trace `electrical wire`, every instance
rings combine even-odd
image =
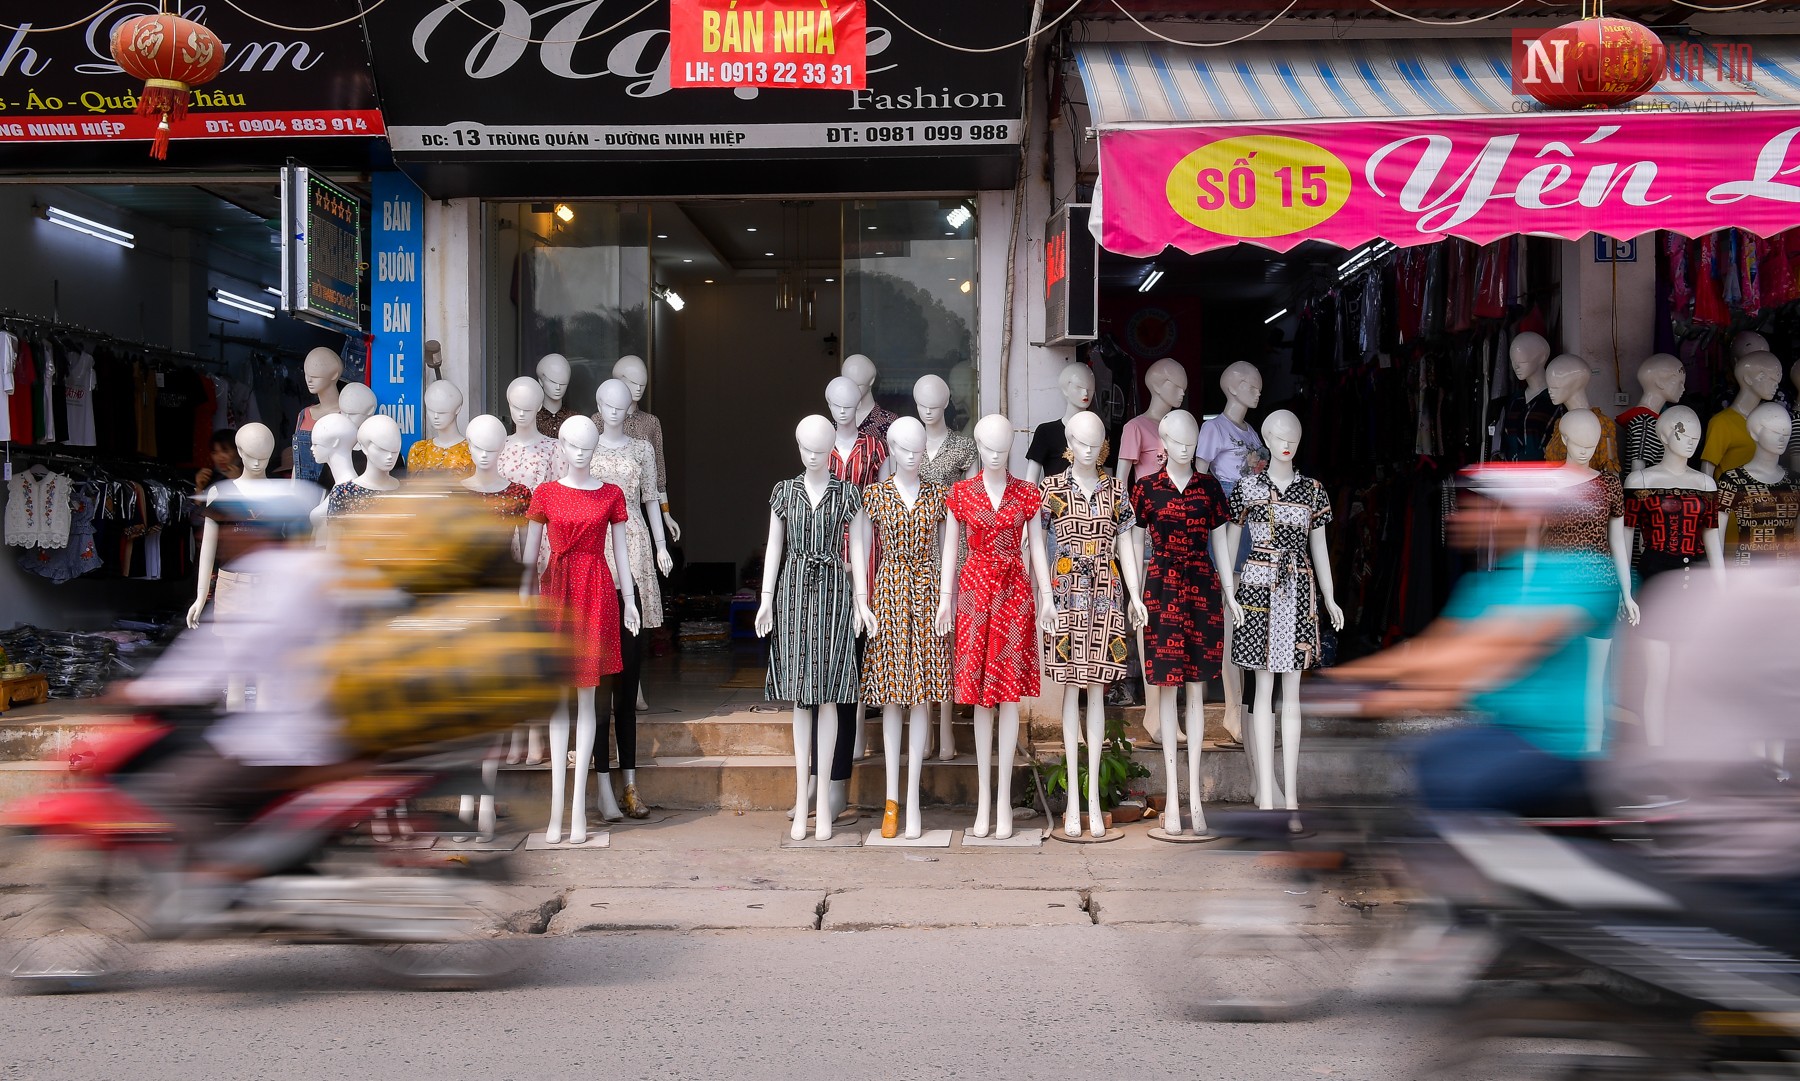
[[[909,23],[882,0],[869,0],[872,4],[885,12],[903,27],[925,40],[952,51],[974,54],[989,54],[1005,51],[1030,42],[1036,37],[1051,30],[1081,7],[1084,0],[1075,0],[1062,14],[1018,40],[999,46],[984,48],[977,48],[958,46],[938,39],[920,30]]]
[[[112,0],[81,19],[59,26],[40,27],[28,23],[17,26],[0,24],[0,30],[28,33],[43,33],[64,31],[84,25],[114,9],[124,6],[120,0]]]
[[[563,45],[574,45],[606,35],[618,29],[655,6],[661,0],[651,0],[635,11],[609,26],[574,39],[556,39],[553,43],[548,39],[540,39],[519,36],[499,27],[488,24],[464,10],[465,0],[454,0],[454,10],[468,20],[501,37],[534,45],[554,44]]]
[[[1200,42],[1171,38],[1156,31],[1139,20],[1120,4],[1119,0],[1111,0],[1115,7],[1143,31],[1165,42],[1189,47],[1208,48],[1236,44],[1262,33],[1284,17],[1295,7],[1299,0],[1292,0],[1279,12],[1267,22],[1244,34],[1228,40]],[[1516,0],[1519,4],[1525,0]]]
[[[1522,5],[1527,0],[1518,0],[1504,8],[1482,15],[1465,19],[1449,20],[1434,20],[1417,17],[1395,9],[1379,0],[1370,0],[1371,3],[1394,16],[1424,25],[1445,27],[1468,25],[1485,21],[1505,14]],[[1755,0],[1759,3],[1765,0]]]
[[[1728,6],[1710,6],[1692,3],[1687,0],[1673,0],[1677,5],[1703,12],[1718,13],[1738,11],[1757,6],[1767,2],[1767,0],[1750,0],[1750,2]]]
[[[381,7],[388,0],[376,0],[364,9],[358,0],[360,9],[358,14],[332,23],[309,27],[290,26],[274,22],[256,15],[244,9],[234,0],[222,0],[226,5],[245,17],[262,25],[287,32],[302,33],[322,32],[339,28],[359,21],[366,15]]]

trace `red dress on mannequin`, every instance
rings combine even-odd
[[[550,560],[541,582],[541,603],[548,609],[551,628],[574,635],[573,687],[597,687],[604,676],[622,671],[619,603],[613,578],[605,558],[605,541],[612,524],[626,521],[627,510],[621,489],[608,483],[595,490],[581,490],[552,480],[539,486],[533,491],[526,518],[545,525]]]
[[[953,484],[946,504],[968,538],[969,555],[958,576],[955,627],[955,698],[958,703],[989,707],[1035,695],[1039,692],[1039,640],[1032,586],[1021,551],[1021,530],[1040,511],[1042,498],[1039,488],[1009,476],[998,510],[993,505],[981,476]]]

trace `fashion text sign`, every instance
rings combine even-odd
[[[1800,224],[1800,110],[1756,110],[1716,116],[1705,113],[1615,113],[1121,130],[1102,133],[1099,237],[1104,248],[1124,255],[1149,256],[1171,246],[1193,253],[1247,241],[1282,251],[1311,238],[1350,248],[1380,237],[1403,247],[1458,236],[1481,244],[1516,232],[1574,238],[1591,231],[1623,239],[1661,228],[1691,236],[1735,226],[1766,236]]]
[[[368,381],[376,396],[380,412],[395,419],[403,438],[403,454],[420,435],[419,418],[423,395],[424,289],[422,276],[424,260],[423,229],[424,195],[405,174],[397,171],[377,171],[370,180],[373,199],[371,238],[370,296],[372,336]]]
[[[670,0],[670,83],[675,88],[734,88],[743,87],[852,90],[866,88],[867,19],[865,0]]]

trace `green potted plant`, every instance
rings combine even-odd
[[[1108,813],[1109,823],[1113,812],[1129,796],[1132,780],[1150,776],[1150,771],[1132,757],[1130,744],[1125,735],[1123,719],[1108,719],[1099,762],[1100,776],[1099,795],[1102,811]],[[1067,754],[1059,758],[1041,760],[1033,765],[1040,773],[1051,805],[1050,814],[1061,814],[1069,797],[1069,767]],[[1087,792],[1088,775],[1087,755],[1077,754],[1076,792]],[[1140,805],[1137,817],[1141,817],[1142,810]]]

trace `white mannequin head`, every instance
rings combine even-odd
[[[544,403],[543,389],[536,379],[522,376],[513,380],[508,386],[506,394],[509,415],[516,433],[536,432],[536,415]]]
[[[873,390],[878,374],[877,368],[870,358],[862,354],[852,354],[844,359],[840,368],[840,375],[849,379],[858,387],[859,402],[872,399]]]
[[[342,375],[343,365],[341,357],[334,351],[326,347],[316,347],[308,352],[302,364],[307,391],[316,397],[334,388]]]
[[[619,358],[612,367],[612,377],[624,382],[629,389],[633,405],[640,402],[647,388],[648,376],[647,366],[643,359],[635,355],[627,355]]]
[[[1536,332],[1526,331],[1515,336],[1509,347],[1509,357],[1514,375],[1519,379],[1528,383],[1543,373],[1550,356],[1550,348],[1546,339]]]
[[[342,455],[346,458],[358,439],[358,426],[341,412],[327,415],[316,422],[313,431],[313,448],[316,459],[322,462],[327,462],[334,457]],[[340,480],[347,479],[344,475],[336,477]]]
[[[365,384],[358,382],[350,382],[343,387],[340,393],[340,412],[356,425],[360,433],[361,426],[376,414],[377,402],[373,391]]]
[[[1011,422],[1004,415],[991,414],[982,418],[975,426],[973,436],[977,446],[978,456],[984,471],[1006,471],[1010,458],[1012,435]]]
[[[365,455],[370,472],[381,475],[390,474],[400,458],[402,439],[398,425],[393,419],[384,415],[376,415],[368,418],[358,427],[356,447]]]
[[[1740,389],[1752,391],[1761,401],[1770,401],[1778,388],[1782,373],[1780,362],[1772,353],[1762,351],[1748,353],[1737,358],[1734,368],[1734,376]]]
[[[1656,432],[1666,451],[1665,461],[1672,459],[1683,462],[1691,459],[1703,438],[1703,429],[1696,414],[1690,407],[1674,405],[1662,412],[1656,421]]]
[[[1188,387],[1188,376],[1183,366],[1172,358],[1163,358],[1150,365],[1145,374],[1145,383],[1151,394],[1160,402],[1172,409],[1180,406],[1184,400]]]
[[[598,442],[599,432],[592,420],[585,416],[577,415],[563,422],[558,430],[562,453],[572,472],[585,473],[589,471]]]
[[[252,479],[266,478],[267,468],[274,452],[275,441],[273,433],[267,426],[259,422],[250,422],[239,428],[233,440],[243,467],[243,476]]]
[[[826,389],[825,397],[830,418],[839,429],[855,427],[857,408],[861,400],[861,390],[853,380],[844,376],[839,376],[829,382]]]
[[[478,472],[487,471],[496,465],[507,435],[504,424],[496,417],[486,413],[472,418],[467,427],[465,435],[472,459]]]
[[[1585,392],[1592,373],[1583,359],[1570,354],[1563,354],[1550,361],[1544,372],[1551,403],[1559,405],[1569,405],[1573,408],[1585,408]]]
[[[1220,386],[1228,401],[1240,405],[1246,409],[1255,408],[1259,402],[1263,387],[1263,379],[1258,369],[1251,362],[1239,361],[1227,366],[1221,374]]]
[[[1064,425],[1065,438],[1074,466],[1085,471],[1097,468],[1106,439],[1105,425],[1097,415],[1089,411],[1081,411],[1070,418]]]
[[[795,430],[796,444],[804,470],[810,474],[818,475],[826,472],[835,440],[836,428],[829,419],[815,414],[802,418]]]
[[[569,362],[562,354],[550,353],[540,358],[536,366],[536,375],[543,391],[545,403],[560,408],[560,404],[566,393],[571,377],[571,367]]]
[[[1731,343],[1731,352],[1734,359],[1756,352],[1769,352],[1770,348],[1765,337],[1759,333],[1751,331],[1744,331],[1734,336]]]
[[[1680,359],[1667,353],[1656,353],[1645,359],[1638,368],[1638,381],[1646,397],[1655,397],[1664,402],[1679,402],[1686,390],[1686,371]]]
[[[628,382],[618,378],[605,380],[596,391],[597,412],[606,431],[610,433],[615,433],[623,430],[624,421],[634,402]]]
[[[1079,411],[1087,408],[1092,402],[1095,391],[1095,380],[1093,372],[1087,365],[1077,362],[1070,362],[1059,372],[1058,381],[1059,389],[1068,408]]]
[[[924,461],[926,438],[925,428],[923,422],[911,417],[900,417],[890,426],[887,436],[889,451],[889,461],[893,462],[896,473],[912,480],[916,479]]]
[[[1158,429],[1162,445],[1169,462],[1184,468],[1190,468],[1195,460],[1199,429],[1199,425],[1193,414],[1184,409],[1175,409],[1168,414],[1159,422]]]
[[[913,389],[913,395],[919,419],[928,427],[939,425],[943,422],[951,397],[949,386],[941,377],[933,374],[924,376],[917,380]]]
[[[427,425],[434,435],[447,436],[455,433],[457,417],[463,403],[463,394],[455,385],[440,379],[425,389],[424,400]]]
[[[1598,417],[1590,411],[1580,410],[1566,414],[1559,420],[1559,431],[1567,448],[1567,462],[1574,465],[1588,466],[1601,440],[1601,425]]]
[[[1760,452],[1764,452],[1778,457],[1786,451],[1791,435],[1791,419],[1785,407],[1776,402],[1766,402],[1754,408],[1747,419],[1747,427]]]
[[[1271,456],[1271,462],[1287,465],[1292,464],[1302,437],[1302,425],[1296,414],[1284,409],[1271,413],[1264,421],[1261,427],[1261,434]]]

